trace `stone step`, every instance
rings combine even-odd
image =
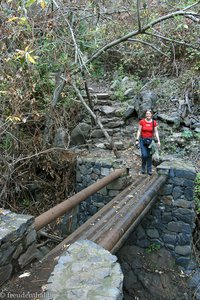
[[[119,119],[119,120],[107,122],[105,123],[102,122],[102,124],[103,124],[105,128],[109,128],[111,129],[121,127],[124,125],[124,122]],[[93,128],[98,129],[101,127],[98,125]]]
[[[105,100],[110,99],[110,94],[105,92],[106,93],[98,93],[94,91],[89,89],[90,95],[92,98],[92,99],[96,99],[95,98],[99,100]],[[87,98],[86,92],[85,91],[83,92],[82,93],[83,98]]]
[[[113,101],[108,99],[96,99],[92,102],[94,102],[94,106],[102,106],[106,105],[111,106],[113,105]]]
[[[125,140],[133,140],[133,136],[130,132],[130,134],[123,134],[120,127],[117,128],[109,129],[106,128],[106,130],[110,136],[114,139],[118,141]],[[104,139],[105,142],[106,140],[106,139],[101,129],[94,129],[91,134],[91,139],[93,139],[95,143],[95,138],[99,139],[98,140],[98,142],[100,138]]]
[[[91,138],[100,138],[105,137],[104,134],[101,129],[96,129],[92,130],[91,134]],[[115,128],[111,129],[107,129],[107,133],[111,136],[113,136],[117,131],[117,129]]]
[[[106,93],[91,93],[92,96],[95,97],[100,100],[110,99],[110,94],[105,92]]]
[[[127,149],[128,145],[129,144],[127,144],[122,141],[114,141],[115,146],[117,150],[123,150]],[[111,145],[107,142],[108,143],[104,143],[106,149],[112,150]]]
[[[118,150],[123,150],[129,148],[132,142],[131,137],[122,137],[122,136],[119,131],[118,133],[113,133],[113,135],[110,135],[110,136],[115,144]],[[91,146],[92,144],[94,148],[95,147],[102,149],[110,149],[110,146],[107,140],[104,135],[102,136],[101,134],[101,136],[97,138],[98,137],[91,137],[91,139],[87,141]]]
[[[97,140],[97,142],[93,144],[91,143],[90,145],[92,149],[98,149],[107,150],[107,149],[111,150],[111,147],[109,143],[104,141],[105,142],[98,142]],[[124,150],[129,148],[129,144],[127,143],[125,143],[118,141],[116,143],[115,141],[115,146],[117,150]]]
[[[108,118],[113,117],[119,117],[120,115],[120,107],[116,107],[115,105],[115,107],[106,105],[102,106],[96,106],[94,109],[95,113],[96,112],[98,111],[101,115],[102,116],[107,116]]]
[[[100,119],[102,124],[105,124],[110,122],[114,122],[121,121],[121,117],[116,117],[118,116],[114,117],[110,117],[104,118],[106,117],[101,117],[101,119]]]

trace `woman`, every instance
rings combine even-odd
[[[145,118],[141,120],[140,119],[136,140],[136,145],[140,144],[142,159],[142,166],[141,170],[142,174],[145,174],[146,170],[149,175],[152,175],[152,155],[150,154],[150,150],[149,146],[154,136],[156,137],[157,141],[158,148],[160,148],[160,141],[156,121],[152,119],[153,114],[151,110],[147,110],[145,114]]]

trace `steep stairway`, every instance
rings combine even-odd
[[[121,103],[114,100],[111,93],[103,92],[105,93],[98,93],[94,92],[90,94],[94,105],[93,109],[96,115],[100,118],[101,122],[108,133],[113,140],[118,150],[124,150],[128,148],[135,129],[133,125],[126,125],[123,119],[123,109]],[[103,133],[99,126],[95,125],[92,129],[91,134],[91,141],[92,145],[104,149],[109,149],[110,146]]]

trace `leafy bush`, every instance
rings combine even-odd
[[[160,250],[161,246],[158,244],[152,243],[146,250],[147,253],[152,253],[152,252]]]
[[[184,130],[182,134],[182,137],[186,139],[187,140],[193,137],[193,133],[189,130]]]

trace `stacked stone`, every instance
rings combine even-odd
[[[36,252],[36,234],[35,230],[33,226],[34,218],[28,215],[17,214],[5,209],[0,209],[0,286],[11,277],[12,273],[17,270],[22,268],[35,258]]]
[[[170,250],[170,251],[175,258],[178,265],[185,267],[187,267],[191,260],[192,248],[192,235],[195,225],[195,202],[193,198],[194,183],[196,174],[195,170],[192,166],[185,163],[176,161],[177,162],[165,162],[158,166],[158,173],[168,175],[168,179],[159,194],[159,200],[152,210],[145,218],[134,234],[134,239],[136,240],[136,244],[141,247],[145,247],[156,248],[156,245],[163,246]]]
[[[82,158],[77,160],[76,178],[77,187],[76,188],[77,192],[82,190],[102,178],[109,175],[114,169],[120,168],[123,162],[119,160],[110,159],[86,158]],[[120,177],[113,182],[109,184],[103,188],[93,195],[89,197],[79,205],[79,209],[78,222],[80,226],[82,224],[93,215],[101,208],[122,191],[126,187],[128,183],[127,181],[127,177]]]
[[[123,299],[122,287],[123,279],[123,275],[116,256],[109,254],[111,253],[98,245],[90,241],[84,240],[79,240],[70,246],[66,252],[62,254],[49,279],[47,284],[45,293],[42,295],[42,299],[47,300],[51,300],[66,299],[75,300],[79,299],[84,300],[100,300],[104,299],[115,300],[119,300]]]

